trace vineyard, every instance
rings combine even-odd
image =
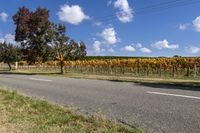
[[[94,74],[111,75],[118,75],[148,77],[171,77],[175,78],[176,77],[178,78],[191,77],[195,78],[200,77],[200,58],[152,58],[148,59],[144,58],[144,59],[140,58],[136,58],[134,59],[120,59],[102,60],[98,60],[78,61],[71,61],[65,62],[66,67],[66,71],[67,70],[80,73],[90,73]]]
[[[197,58],[138,58],[116,59],[98,59],[70,61],[65,61],[65,71],[69,73],[94,74],[97,75],[103,75],[124,76],[142,77],[157,78],[194,78],[199,79],[200,77],[200,59],[199,57]],[[34,65],[27,65],[25,61],[20,61],[18,64],[18,69],[25,69],[34,70],[40,72],[46,71],[46,72],[50,71],[51,72],[59,72],[59,62],[57,61],[48,61],[45,63],[38,63]]]

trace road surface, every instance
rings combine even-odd
[[[0,74],[0,86],[13,88],[26,95],[42,99],[45,99],[51,102],[66,106],[71,105],[77,107],[80,112],[89,114],[93,114],[99,112],[109,118],[133,127],[139,127],[144,129],[151,133],[200,133],[200,89],[189,90],[192,88],[181,88],[170,86],[153,86],[146,84],[140,84],[121,82],[106,81],[98,80],[76,79],[60,77],[56,77],[33,75]]]

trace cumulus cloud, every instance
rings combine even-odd
[[[193,27],[196,32],[200,32],[200,16],[196,17],[192,22],[193,23],[180,24],[179,27],[180,30],[186,30]]]
[[[151,53],[151,50],[145,47],[141,48],[140,47],[140,51],[143,53]]]
[[[198,16],[194,21],[193,19],[193,23],[192,21],[194,27],[197,32],[200,32],[200,16]]]
[[[133,43],[132,45],[137,48],[142,48],[142,44],[140,43]]]
[[[179,29],[183,31],[183,30],[187,30],[189,28],[190,24],[179,24]]]
[[[128,45],[124,47],[124,50],[129,52],[133,52],[137,50],[131,45]]]
[[[3,43],[4,42],[14,44],[16,44],[15,39],[15,35],[10,34],[6,34],[3,38],[0,38],[0,42]]]
[[[105,28],[102,32],[101,34],[100,32],[100,35],[103,39],[104,40],[103,43],[108,44],[114,44],[120,41],[119,40],[117,37],[117,34],[114,28],[112,27],[108,27],[110,28]]]
[[[149,48],[143,47],[144,46],[140,43],[133,43],[130,45],[128,45],[123,48],[123,50],[131,52],[137,51],[138,50],[143,53],[151,53],[152,52]]]
[[[189,53],[194,54],[196,54],[200,52],[200,47],[192,46],[191,46],[186,49]]]
[[[163,41],[158,41],[153,44],[152,43],[152,47],[162,50],[160,49],[175,49],[179,48],[179,45],[177,44],[171,44],[166,40],[161,40]]]
[[[116,0],[114,3],[114,8],[119,9],[119,12],[116,13],[117,17],[121,22],[125,23],[130,22],[132,21],[134,16],[133,14],[133,10],[132,7],[131,9],[127,0]]]
[[[82,9],[79,5],[72,5],[72,6],[65,4],[66,5],[62,5],[60,8],[60,11],[58,12],[59,20],[61,21],[75,25],[77,25],[81,23],[81,22],[90,18],[90,17],[85,14]]]
[[[1,21],[6,22],[8,17],[8,14],[4,12],[1,12],[0,15],[0,20],[3,20]]]
[[[101,42],[99,41],[95,41],[93,44],[93,48],[94,52],[92,52],[96,55],[99,55],[101,51],[100,45],[101,47]]]

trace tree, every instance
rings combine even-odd
[[[172,57],[177,58],[181,58],[183,56],[175,55]]]
[[[86,47],[85,43],[82,41],[81,41],[79,45],[79,53],[78,51],[79,55],[78,58],[81,59],[85,58],[87,54]]]
[[[49,38],[49,34],[51,29],[51,24],[49,20],[49,12],[46,8],[42,8],[38,7],[35,12],[30,12],[28,8],[23,7],[18,9],[20,10],[13,16],[13,20],[16,26],[16,35],[15,39],[16,41],[21,43],[22,48],[23,56],[29,63],[30,64],[34,63],[37,61],[42,61],[44,62],[50,51],[49,51],[51,47],[48,46],[48,43],[51,42],[51,38]]]
[[[60,63],[61,74],[64,74],[64,58],[67,54],[67,44],[69,40],[69,39],[70,38],[65,35],[66,29],[65,25],[57,24],[52,24],[52,33],[51,35],[52,39],[52,43],[51,43],[53,48],[55,52],[55,56],[56,58]]]
[[[52,31],[51,35],[52,41],[51,43],[53,48],[55,52],[55,56],[58,61],[60,62],[61,74],[64,74],[64,60],[75,60],[82,59],[86,56],[87,52],[86,51],[86,47],[84,43],[84,42],[81,41],[80,44],[74,41],[75,40],[70,40],[70,38],[66,36],[65,31],[66,33],[66,29],[65,25],[59,24],[52,24]]]
[[[0,43],[0,61],[8,64],[9,68],[10,71],[12,69],[11,64],[15,62],[20,60],[21,55],[20,54],[20,49],[16,46],[15,46],[12,44],[7,44],[5,41],[4,43]]]

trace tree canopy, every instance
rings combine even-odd
[[[49,48],[48,43],[52,40],[49,38],[49,34],[51,29],[51,23],[49,19],[49,11],[45,8],[38,7],[36,10],[37,11],[29,11],[29,9],[28,9],[24,7],[18,9],[20,10],[13,16],[13,20],[16,26],[16,30],[15,32],[16,36],[15,37],[15,41],[21,43],[24,60],[25,58],[31,65],[31,63],[35,63],[37,61],[46,61],[47,59],[47,53],[51,52],[50,51],[50,46]]]
[[[16,46],[12,44],[9,44],[5,42],[1,43],[0,44],[0,62],[3,62],[8,64],[10,70],[12,69],[11,64],[15,62],[20,60],[21,56],[19,47]]]

